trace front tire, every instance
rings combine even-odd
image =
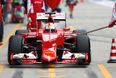
[[[73,30],[73,32],[79,34],[83,35],[87,35],[87,31],[83,29],[76,29],[78,30]]]
[[[11,65],[15,65],[19,64],[18,60],[14,60],[13,57],[14,54],[17,54],[22,52],[23,46],[22,48],[23,44],[23,40],[24,41],[22,36],[14,35],[12,36],[11,36],[9,40],[8,53],[8,63]]]
[[[81,60],[79,64],[82,64],[89,65],[91,61],[91,55],[90,44],[90,40],[88,36],[86,35],[78,35],[77,37],[76,48],[76,52],[79,53],[83,53],[87,54],[88,60],[84,59],[85,60],[79,59]]]
[[[23,33],[28,33],[30,31],[26,30],[16,30],[15,35],[21,35]]]

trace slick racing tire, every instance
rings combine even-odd
[[[17,54],[22,52],[23,46],[22,48],[23,44],[23,40],[24,41],[22,36],[16,35],[12,35],[14,36],[11,36],[9,40],[8,53],[8,63],[11,65],[18,65],[19,64],[18,60],[14,60],[13,57],[14,54]]]
[[[74,33],[82,34],[83,35],[87,35],[87,31],[83,29],[76,29],[78,30],[73,30]]]
[[[28,33],[30,31],[26,30],[16,30],[15,35],[21,35],[23,33]]]
[[[78,59],[80,60],[79,64],[82,64],[89,65],[91,61],[91,55],[90,44],[90,40],[88,36],[86,35],[78,35],[77,37],[76,48],[76,52],[79,53],[87,53],[88,54],[87,58],[88,56],[88,60],[86,62],[84,58],[84,60],[82,59]]]
[[[57,50],[57,53],[58,59],[56,60],[61,61],[62,61],[63,51],[61,50]]]

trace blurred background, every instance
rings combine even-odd
[[[25,0],[4,0],[3,7],[3,13],[4,31],[4,35],[3,44],[4,45],[0,46],[0,78],[8,78],[6,77],[13,78],[77,78],[78,75],[78,78],[109,78],[107,77],[109,76],[104,77],[102,73],[99,69],[98,65],[101,64],[108,69],[111,74],[112,77],[109,77],[110,78],[116,78],[116,64],[107,64],[107,62],[109,58],[111,50],[111,39],[114,37],[116,37],[116,27],[109,28],[96,32],[90,33],[88,34],[90,38],[91,42],[92,61],[91,65],[85,68],[76,66],[72,67],[67,65],[55,65],[55,67],[49,68],[45,68],[41,65],[33,66],[23,66],[11,68],[9,67],[7,58],[8,52],[8,41],[11,35],[13,35],[17,29],[26,29],[28,20],[30,19],[27,19],[27,15],[26,11],[27,9],[24,3]],[[66,5],[66,0],[62,0],[62,1],[61,5],[54,11],[61,12],[66,12],[67,14],[67,19],[66,17],[67,22],[67,26],[70,27],[71,30],[80,29],[84,29],[88,31],[105,26],[107,26],[111,20],[112,14],[112,10],[114,3],[115,0],[77,0],[79,1],[77,5],[76,5],[72,14],[73,14],[73,17],[70,13],[69,7],[67,6]],[[45,8],[45,11],[49,12],[53,11],[49,8]],[[63,26],[61,23],[58,27]]]
[[[18,13],[16,10],[16,8],[22,8],[21,7],[21,6],[25,7],[24,2],[26,0],[4,0],[3,9],[3,16],[5,25],[7,23],[11,23],[18,22],[15,20],[15,16],[14,14],[17,13],[16,17],[17,16],[18,17],[24,17],[23,10],[21,14],[21,10],[19,9]],[[108,2],[111,3],[115,1],[116,0],[77,0],[80,2],[85,2],[89,1],[94,2],[101,4]],[[66,0],[63,0],[64,3],[61,5],[64,5]],[[26,9],[28,8],[24,8],[24,10]],[[21,20],[20,22],[22,22]],[[113,5],[112,4],[112,6],[113,6]]]

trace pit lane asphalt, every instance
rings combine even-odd
[[[6,42],[1,49],[0,47],[0,78],[115,78],[116,76],[116,64],[110,64],[106,62],[109,60],[111,43],[111,39],[112,37],[116,37],[116,27],[113,27],[113,28],[101,30],[96,32],[90,33],[89,36],[91,40],[91,46],[92,60],[91,65],[87,66],[80,66],[61,64],[52,65],[42,66],[42,64],[38,65],[27,65],[15,66],[12,68],[11,69],[7,62],[7,49],[8,45]],[[111,18],[112,8],[94,4],[92,3],[87,2],[82,4],[83,3],[78,4],[75,11],[74,12],[74,19],[70,19],[68,15],[67,18],[67,25],[72,29],[79,28],[86,29],[87,31],[98,28],[104,26],[108,25],[108,22],[109,24]],[[7,42],[8,38],[7,40],[8,35],[9,35],[13,34],[9,32],[15,32],[13,31],[17,29],[15,28],[20,28],[21,24],[17,26],[16,24],[9,24],[5,26],[5,33],[4,38]],[[63,11],[65,11],[69,14],[67,6]]]

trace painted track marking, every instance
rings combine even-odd
[[[55,69],[55,64],[49,64],[48,67],[49,67],[48,70],[49,74],[48,78],[65,78],[65,76],[56,76],[57,71]],[[61,72],[62,72],[62,71],[61,70]]]
[[[0,72],[1,74],[4,68],[4,65],[0,64]]]
[[[102,73],[105,78],[112,78],[111,74],[110,74],[103,64],[98,64],[98,66]]]
[[[51,68],[48,69],[49,73],[49,77],[52,78],[56,78],[55,70],[54,66],[55,68],[54,64],[51,64],[47,66]]]
[[[0,46],[0,49],[4,47],[8,41],[10,37],[20,26],[20,24],[18,24],[12,29],[14,30],[10,31],[11,32],[7,35],[9,36],[6,36],[3,40],[3,45]],[[0,72],[1,74],[4,69],[4,65],[0,64]],[[22,27],[21,26],[21,28],[22,28]]]
[[[20,24],[17,24],[13,29],[8,35],[9,36],[6,36],[3,40],[3,45],[0,46],[0,48],[4,48],[2,47],[5,46],[5,45],[8,41],[11,35],[14,34],[15,31],[19,28],[20,28]]]

